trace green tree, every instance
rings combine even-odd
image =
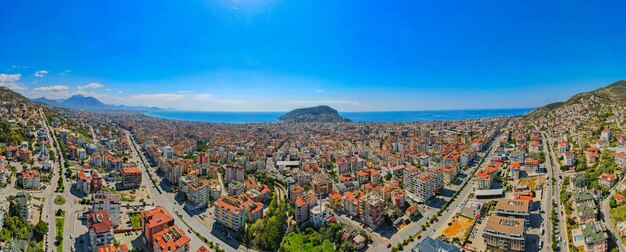
[[[40,221],[34,226],[33,233],[35,239],[38,240],[43,240],[43,238],[48,231],[48,225],[46,222]]]
[[[610,197],[609,204],[610,208],[615,208],[617,207],[617,203],[615,199],[612,197],[611,199]]]

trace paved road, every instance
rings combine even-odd
[[[442,214],[442,216],[438,218],[440,222],[434,222],[426,231],[422,232],[420,239],[415,239],[403,248],[408,251],[422,241],[425,237],[432,236],[435,232],[442,224],[446,220],[453,214],[460,205],[462,203],[466,200],[474,187],[474,180],[472,180],[471,174],[480,168],[481,162],[479,162],[471,171],[466,178],[470,180],[454,201],[451,202],[446,210]],[[388,251],[387,244],[394,246],[403,241],[410,236],[416,233],[421,229],[423,224],[426,224],[429,218],[434,215],[438,210],[431,210],[424,214],[422,218],[415,222],[413,222],[401,229],[396,233],[387,241],[382,244],[368,248],[368,251]],[[490,152],[485,154],[483,158],[485,160],[489,157],[495,148],[490,148]],[[491,146],[496,142],[497,141],[492,141]],[[493,138],[497,139],[498,137]]]
[[[49,233],[50,245],[52,245],[56,235],[55,224],[55,217],[54,213],[57,209],[61,209],[65,211],[65,223],[63,233],[63,247],[64,251],[69,251],[71,247],[75,245],[77,237],[87,231],[87,227],[83,226],[77,219],[77,214],[89,209],[74,202],[79,199],[71,193],[71,182],[64,180],[64,193],[55,193],[58,182],[60,176],[58,172],[64,173],[67,168],[65,165],[65,158],[60,148],[58,139],[52,128],[48,125],[48,121],[44,113],[40,111],[42,118],[44,118],[44,126],[50,140],[54,142],[56,155],[60,165],[54,165],[53,176],[50,186],[46,190],[45,196],[46,200],[45,206],[47,218],[49,225]],[[57,206],[53,203],[56,196],[60,196],[66,199],[66,203],[61,206]],[[87,251],[87,241],[80,247],[76,247],[76,251]],[[55,251],[54,246],[50,246],[47,251]]]
[[[246,250],[244,246],[240,246],[237,242],[233,240],[226,243],[212,234],[211,230],[203,224],[196,218],[191,216],[184,211],[182,206],[177,203],[176,202],[173,194],[165,192],[161,194],[152,183],[148,175],[149,168],[140,163],[140,168],[142,171],[142,181],[150,191],[155,204],[164,206],[173,215],[176,224],[184,230],[189,229],[182,220],[183,218],[192,230],[200,234],[209,240],[220,245],[220,248],[229,251]],[[142,160],[146,164],[148,163],[138,149],[138,145],[128,131],[125,132],[131,144],[132,156],[138,160]],[[187,232],[186,234],[190,237],[191,241],[190,244],[192,252],[203,246],[208,247],[196,234]],[[159,180],[157,174],[151,173],[158,185]],[[177,213],[182,215],[182,219],[176,214]]]
[[[609,207],[609,202],[610,200],[613,196],[616,191],[616,188],[619,186],[614,186],[610,191],[609,197],[608,197],[604,200],[601,203],[601,210],[604,218],[605,224],[608,228],[608,230],[607,230],[609,234],[619,247],[619,251],[626,251],[626,247],[623,242],[615,233],[616,228],[610,214]]]
[[[546,183],[548,190],[542,190],[543,195],[541,204],[542,208],[545,212],[543,215],[543,220],[542,225],[544,229],[544,234],[542,238],[545,242],[542,251],[549,251],[553,248],[551,246],[552,242],[552,224],[548,217],[551,215],[551,211],[553,204],[553,200],[554,188],[550,185],[552,185],[552,181],[550,178]],[[548,140],[542,133],[543,143],[543,149],[545,153],[547,158],[546,162],[549,173],[551,178],[555,177],[554,167],[550,158],[550,153],[548,153]]]
[[[470,179],[470,180],[457,197],[449,205],[447,209],[443,212],[441,217],[439,217],[440,222],[434,223],[422,233],[420,239],[415,239],[411,242],[405,247],[405,251],[407,251],[414,247],[427,237],[432,237],[435,233],[444,223],[447,220],[451,217],[451,215],[455,214],[462,203],[467,200],[469,195],[473,190],[475,181],[471,175],[479,169],[480,169],[482,165],[489,161],[494,150],[496,149],[495,145],[499,143],[496,141],[501,135],[497,135],[492,141],[490,145],[489,150],[483,157],[483,162],[479,162],[471,173],[469,173],[466,179]],[[415,233],[419,229],[415,229],[411,234]],[[421,228],[421,225],[418,227]]]
[[[48,119],[40,108],[39,112],[42,119],[45,130],[49,141],[53,143],[54,147],[51,151],[55,152],[55,154],[58,164],[55,163],[51,171],[53,175],[51,180],[51,184],[44,190],[43,196],[46,198],[46,202],[44,204],[43,218],[48,224],[48,246],[44,251],[56,251],[55,249],[54,242],[56,238],[55,219],[54,214],[55,208],[54,199],[57,195],[55,192],[58,182],[59,176],[59,170],[62,171],[64,163],[63,155],[61,151],[55,136],[52,131],[48,123]]]
[[[552,161],[548,163],[551,167],[551,169],[555,174],[555,170],[558,169],[558,176],[554,175],[555,180],[554,189],[554,200],[557,206],[555,210],[557,218],[559,219],[558,226],[560,232],[559,236],[563,237],[559,245],[563,245],[561,247],[561,251],[569,251],[569,235],[566,224],[566,218],[562,213],[564,209],[562,202],[560,200],[560,193],[563,180],[560,178],[563,174],[558,163],[558,159],[555,155],[553,149],[549,154],[547,148],[544,148],[544,152],[550,156],[545,157],[547,158],[552,157]],[[555,141],[553,138],[546,136],[545,132],[541,132],[542,136],[546,143],[548,145]],[[549,218],[550,226],[552,221]],[[548,210],[546,212],[551,214]],[[546,243],[546,248],[548,243]]]

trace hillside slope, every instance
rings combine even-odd
[[[626,81],[621,80],[605,87],[600,88],[593,91],[576,94],[566,101],[562,102],[552,103],[540,108],[538,108],[531,112],[528,116],[532,118],[538,118],[548,116],[560,110],[571,109],[574,107],[578,107],[578,111],[582,112],[586,110],[596,109],[592,112],[602,112],[606,109],[611,108],[624,108],[626,105]]]
[[[13,102],[13,101],[22,103],[24,102],[28,102],[29,100],[20,94],[6,87],[0,86],[0,101],[6,101]]]

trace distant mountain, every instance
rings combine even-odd
[[[582,113],[587,110],[593,110],[596,112],[601,112],[600,109],[619,108],[624,108],[626,105],[626,81],[621,80],[605,87],[600,88],[593,91],[576,94],[566,101],[564,102],[558,102],[549,104],[543,107],[538,108],[531,112],[528,116],[535,118],[544,117],[555,113],[560,110],[566,109],[574,106],[579,107],[578,111]]]
[[[41,98],[37,98],[31,99],[31,101],[36,103],[40,103],[52,106],[61,106],[61,104],[55,100],[50,99],[43,97],[39,97]]]
[[[67,107],[78,109],[93,110],[100,110],[107,109],[108,105],[101,102],[97,99],[93,97],[88,97],[78,94],[70,97],[61,102],[61,105]]]
[[[301,108],[293,110],[279,117],[279,120],[286,122],[352,122],[349,119],[341,117],[336,110],[328,106],[324,105],[319,106],[306,108]]]
[[[106,104],[93,97],[88,97],[78,94],[70,97],[66,99],[62,99],[54,100],[43,97],[31,99],[31,101],[39,103],[46,104],[52,106],[57,106],[81,110],[107,110],[130,111],[148,111],[161,110],[160,108],[154,107],[132,106],[118,105],[114,105]]]

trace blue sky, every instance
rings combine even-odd
[[[188,110],[229,111],[283,111],[310,105],[327,104],[344,111],[459,109],[533,107],[565,99],[575,93],[595,89],[626,77],[626,31],[622,13],[626,8],[625,1],[556,1],[548,3],[544,1],[400,1],[383,5],[372,1],[275,1],[271,0],[161,1],[22,1],[0,2],[0,48],[0,85],[10,86],[29,97],[63,98],[77,93],[94,96],[108,103],[135,105],[150,105]]]

